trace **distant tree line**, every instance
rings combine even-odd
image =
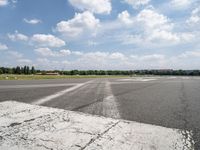
[[[57,71],[61,74],[66,75],[130,75],[128,76],[137,75],[178,75],[176,76],[180,75],[195,76],[200,76],[200,70],[170,70],[172,69],[166,70],[161,70],[157,69],[159,70],[80,70],[62,71]]]
[[[43,70],[36,70],[33,65],[32,67],[26,66],[22,67],[18,66],[16,67],[11,68],[7,67],[0,67],[0,74],[27,74],[25,75],[34,74],[40,74],[44,75],[50,73],[57,73],[61,75],[126,75],[130,76],[137,75],[178,75],[196,76],[200,76],[200,70],[179,70],[165,69],[147,70],[73,70],[67,71],[55,70],[51,71]]]
[[[35,74],[36,72],[36,71],[33,65],[32,67],[26,66],[22,67],[18,66],[16,67],[11,67],[13,68],[5,67],[0,67],[0,74],[27,74],[25,75],[31,74]]]

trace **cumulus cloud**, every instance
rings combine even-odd
[[[89,69],[106,69],[104,70],[113,69],[136,69],[140,68],[144,69],[149,68],[164,68],[166,67],[165,63],[168,58],[164,57],[166,56],[161,54],[141,55],[126,55],[122,53],[118,52],[108,53],[110,52],[93,51],[95,52],[90,52],[82,53],[82,55],[78,56],[78,58],[74,60],[63,60],[61,61],[53,60],[45,58],[38,58],[36,63],[37,63],[39,67],[44,66],[46,68],[56,68],[75,69],[73,68],[86,70]],[[71,51],[72,55],[73,51]]]
[[[161,59],[161,61],[165,59],[165,56],[160,54],[152,54],[150,55],[145,55],[140,57],[139,59],[143,61],[160,61]]]
[[[71,53],[78,56],[82,56],[84,54],[82,52],[78,51],[72,51]]]
[[[187,8],[192,4],[193,0],[171,0],[171,2],[170,2],[172,7],[176,9],[183,9]]]
[[[118,52],[113,52],[115,53],[110,54],[109,58],[110,56],[110,59],[122,60],[125,60],[126,58],[127,57],[123,54]]]
[[[137,8],[141,6],[147,5],[151,0],[124,0],[124,2],[130,5],[134,8]]]
[[[124,61],[120,59],[123,54],[117,52],[115,53],[103,52],[97,51],[95,52],[91,52],[83,53],[80,57],[79,55],[78,59],[70,63],[70,66],[75,67],[73,68],[84,69],[116,69],[117,67],[120,68],[120,64],[122,67],[122,63],[125,67],[125,61]],[[117,60],[117,64],[116,62]]]
[[[186,22],[191,25],[195,25],[200,24],[200,7],[197,8],[196,8],[191,12],[191,16],[190,17]]]
[[[128,27],[132,27],[127,29],[129,30],[125,35],[121,35],[117,38],[122,41],[123,44],[134,44],[149,43],[170,44],[177,44],[181,42],[188,42],[194,39],[194,35],[191,33],[180,32],[175,32],[174,29],[174,23],[166,16],[157,12],[157,11],[152,8],[152,9],[147,8],[140,11],[136,16],[132,16],[127,12],[129,11],[124,11],[118,15],[118,19],[121,20],[119,21]],[[130,31],[134,28],[136,28],[138,32],[135,34],[130,34]]]
[[[18,59],[17,62],[24,64],[29,64],[33,62],[29,59]]]
[[[39,48],[34,50],[38,55],[45,57],[61,57],[66,56],[71,54],[71,52],[72,51],[63,49],[59,51],[54,51],[48,48]]]
[[[7,45],[3,44],[0,43],[0,51],[3,51],[8,49]]]
[[[7,54],[11,56],[13,58],[14,58],[18,59],[23,57],[23,54],[17,51],[8,51]]]
[[[87,42],[88,46],[94,46],[98,45],[98,42],[92,41],[94,40],[90,40]]]
[[[14,34],[10,34],[9,32],[8,37],[8,38],[13,41],[27,41],[29,39],[28,36],[24,35],[25,34],[20,33],[17,31],[16,30]]]
[[[76,8],[83,11],[87,10],[94,13],[101,14],[109,14],[111,12],[112,8],[111,4],[111,0],[69,0],[70,4]]]
[[[170,20],[170,19],[165,16],[164,15],[157,12],[153,9],[144,9],[137,15],[136,20],[144,25],[144,27],[147,27],[149,29],[155,29],[164,30],[168,30],[172,29],[173,25]]]
[[[82,53],[72,60],[69,60],[62,56],[74,55],[76,51],[62,50],[58,51],[54,51],[47,48],[41,48],[34,51],[40,56],[34,61],[25,58],[21,55],[15,57],[17,63],[24,64],[22,63],[36,64],[37,67],[41,69],[62,69],[60,68],[67,69],[75,69],[73,68],[80,69],[106,69],[104,70],[113,69],[163,69],[170,68],[177,69],[177,67],[184,68],[185,62],[188,61],[196,63],[195,58],[200,58],[200,50],[192,51],[186,51],[176,56],[169,56],[162,54],[157,53],[147,54],[139,54],[141,55],[133,54],[126,54],[119,52],[108,52],[94,51]],[[19,55],[14,52],[12,50],[13,55]],[[174,64],[178,64],[175,67]]]
[[[174,29],[174,25],[169,18],[153,10],[149,9],[144,9],[137,15],[136,20],[143,25],[146,35],[147,33],[148,41],[152,41],[159,42],[157,41],[169,42],[176,43],[183,42],[187,42],[193,39],[194,37],[195,36],[191,33],[178,33],[173,30]]]
[[[84,32],[90,32],[94,33],[96,28],[98,28],[100,23],[99,19],[96,19],[94,15],[90,12],[88,11],[86,11],[82,13],[76,13],[74,17],[74,18],[71,19],[67,21],[62,21],[58,23],[56,27],[56,31],[57,31],[66,36],[71,37],[75,37],[79,36]]]
[[[183,58],[194,57],[192,58],[196,57],[200,57],[200,50],[195,50],[193,51],[187,51],[183,53],[178,56],[179,58]]]
[[[3,6],[9,5],[8,4],[8,0],[0,0],[0,7]]]
[[[52,47],[60,47],[65,46],[65,41],[62,40],[58,38],[53,35],[49,34],[34,34],[31,39],[31,41],[36,44],[37,44],[37,46]]]
[[[34,24],[32,25],[37,24],[42,22],[42,21],[38,19],[29,19],[31,20],[24,18],[23,21],[29,24]]]
[[[125,24],[129,25],[133,23],[133,20],[127,10],[124,11],[118,14],[118,18],[120,21],[121,22]]]

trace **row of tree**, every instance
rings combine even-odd
[[[62,71],[58,70],[50,71],[36,70],[33,65],[32,67],[26,66],[22,67],[19,66],[11,68],[7,67],[0,67],[0,74],[37,74],[35,73],[39,74],[39,73],[44,75],[50,73],[57,73],[61,75],[130,75],[128,76],[137,75],[183,75],[196,76],[200,76],[200,70],[175,70],[169,69],[161,70],[163,69],[151,70],[78,70]]]
[[[68,75],[130,75],[128,76],[137,75],[179,75],[196,76],[200,76],[200,70],[161,70],[157,69],[159,70],[80,70],[62,71],[57,71],[61,74]]]
[[[35,68],[34,67],[33,65],[31,68],[28,66],[26,66],[22,67],[18,66],[16,67],[11,68],[7,67],[0,67],[0,74],[28,74],[26,75],[31,74],[35,74],[36,72]]]

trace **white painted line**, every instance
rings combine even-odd
[[[113,93],[112,90],[111,86],[109,81],[107,81],[105,86],[105,90],[106,96],[103,100],[103,112],[102,112],[104,116],[114,118],[119,118],[117,119],[121,118],[120,113],[118,108],[118,104],[117,103],[116,98]]]
[[[86,84],[90,83],[92,81],[89,81],[84,83],[78,84],[70,88],[68,88],[64,90],[60,91],[56,93],[45,97],[37,100],[33,102],[32,103],[32,104],[39,105],[40,105],[46,102],[51,101],[51,100],[61,96],[65,94],[75,90],[81,87]]]
[[[42,150],[51,149],[69,149],[78,150],[82,149],[89,150],[93,149],[110,150],[114,150],[118,149],[125,150],[137,149],[150,150],[194,150],[194,142],[192,138],[192,132],[187,131],[183,134],[182,130],[135,122],[102,117],[81,113],[58,109],[26,104],[17,102],[8,101],[0,103],[0,125],[0,149],[5,150],[33,150],[38,149]],[[16,107],[18,109],[12,109]]]
[[[110,84],[110,83],[107,79],[107,81],[102,83],[102,85],[101,89],[103,90],[104,96],[100,97],[103,99],[100,99],[97,101],[94,100],[94,103],[90,104],[79,109],[79,111],[91,114],[102,115],[106,117],[115,118],[121,118],[119,110],[118,105],[116,98],[113,94]]]

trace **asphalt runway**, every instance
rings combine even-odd
[[[0,101],[4,101],[11,100],[46,106],[65,109],[75,111],[80,111],[86,113],[108,117],[124,119],[134,121],[166,127],[180,129],[193,132],[193,139],[195,142],[195,149],[200,149],[200,77],[138,77],[134,78],[111,78],[94,79],[76,79],[54,80],[6,81],[0,81]],[[184,133],[187,137],[187,132]]]

